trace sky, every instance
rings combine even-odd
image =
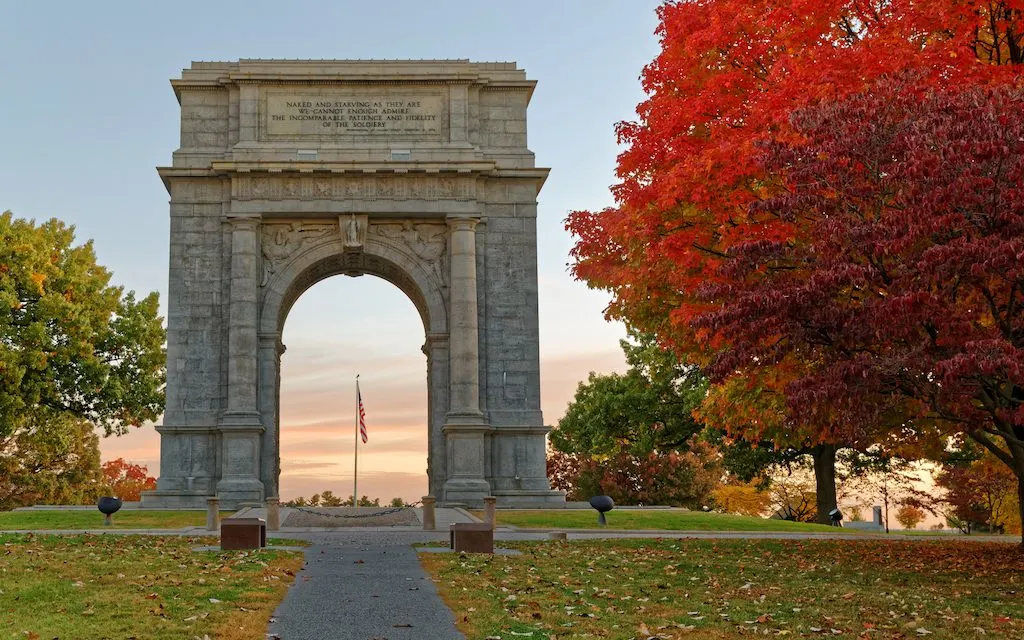
[[[154,168],[168,165],[178,142],[180,110],[168,82],[195,60],[235,60],[242,58],[367,59],[460,59],[517,62],[538,84],[528,112],[528,141],[539,165],[552,170],[539,199],[538,244],[542,406],[546,424],[554,425],[589,371],[608,372],[625,368],[618,343],[625,329],[602,318],[608,296],[572,279],[567,267],[572,240],[562,226],[568,211],[609,207],[617,153],[614,123],[635,118],[635,107],[643,98],[638,75],[657,53],[655,0],[520,0],[516,2],[431,1],[349,2],[101,2],[0,0],[0,209],[39,220],[57,217],[75,226],[79,240],[93,239],[99,262],[113,271],[115,282],[138,292],[158,291],[167,305],[169,198]],[[417,499],[426,492],[426,395],[423,329],[412,303],[395,287],[377,278],[336,276],[314,286],[300,298],[286,322],[283,339],[288,349],[282,360],[281,494],[284,499],[328,489],[349,496],[352,480],[354,377],[360,373],[370,440],[359,452],[359,493],[373,497]],[[104,460],[123,457],[159,473],[159,442],[151,425],[100,444]]]

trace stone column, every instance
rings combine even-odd
[[[260,243],[259,245],[260,219],[255,217],[228,218],[231,225],[231,261],[228,333],[228,414],[257,414],[257,346]]]
[[[260,219],[256,217],[233,217],[228,220],[231,227],[231,263],[228,332],[227,410],[220,421],[221,441],[221,478],[216,490],[226,506],[233,507],[246,503],[263,506],[263,486],[259,479],[260,440],[264,429],[258,409],[258,304],[260,277],[259,267],[260,251]]]
[[[478,219],[458,217],[448,219],[451,232],[450,289],[450,305],[449,340],[451,364],[449,423],[453,417],[461,418],[463,422],[479,422],[482,417],[479,399],[479,347],[476,266],[476,244],[475,229]]]
[[[466,504],[472,506],[482,506],[484,496],[490,495],[490,485],[484,478],[486,449],[485,436],[491,430],[480,410],[478,309],[478,297],[476,266],[476,217],[451,217],[449,221],[451,254],[450,261],[449,316],[449,408],[444,429],[446,441],[446,476],[444,500],[446,504]]]
[[[286,349],[281,341],[279,333],[259,333],[259,408],[264,429],[260,455],[260,478],[267,496],[279,495],[278,484],[280,469],[279,442],[279,423],[280,407],[279,398],[281,357]]]
[[[443,498],[446,476],[446,446],[444,428],[448,412],[449,366],[448,334],[431,333],[427,335],[423,350],[427,357],[428,413],[428,472],[429,494]]]

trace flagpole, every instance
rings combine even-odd
[[[352,502],[353,513],[357,512],[358,496],[357,488],[358,484],[357,476],[358,474],[358,465],[359,429],[359,376],[357,373],[356,380],[357,401],[355,409],[354,442],[354,465],[353,488],[353,504]]]

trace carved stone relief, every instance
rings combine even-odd
[[[365,242],[368,229],[368,216],[364,214],[363,215],[349,214],[350,215],[339,216],[339,226],[343,240],[343,244],[345,251],[361,251]]]
[[[406,175],[401,174],[373,175],[346,175],[302,176],[272,174],[260,175],[247,174],[235,176],[232,181],[232,197],[237,200],[284,199],[313,200],[451,200],[462,201],[477,199],[476,177],[468,176]]]
[[[383,237],[399,243],[428,266],[432,273],[443,286],[446,282],[445,274],[446,242],[446,226],[439,224],[422,223],[418,224],[409,221],[404,221],[400,223],[372,225],[371,231]]]
[[[448,227],[439,223],[418,223],[408,220],[399,222],[370,224],[369,215],[348,215],[338,216],[338,223],[299,222],[265,222],[262,226],[263,275],[261,285],[265,287],[276,272],[301,250],[326,242],[341,240],[345,253],[361,251],[370,235],[379,241],[396,246],[420,261],[441,286],[447,286],[446,240]]]
[[[310,245],[315,242],[338,232],[338,224],[292,222],[290,223],[266,223],[262,225],[263,278],[260,286],[265,286],[276,271],[292,256],[301,249]]]

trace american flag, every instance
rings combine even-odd
[[[362,441],[365,445],[368,440],[365,419],[365,412],[357,380],[357,399],[358,413],[359,433]]]

